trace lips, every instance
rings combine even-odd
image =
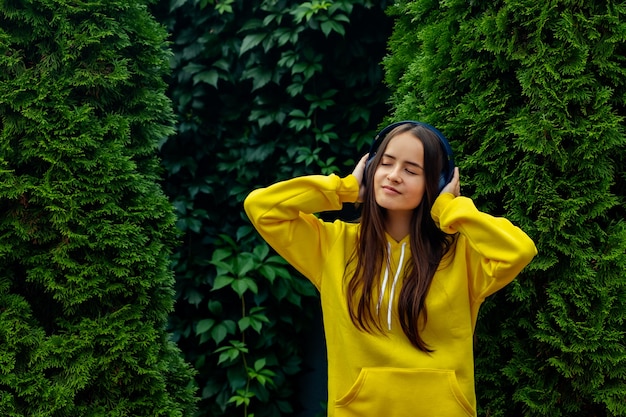
[[[386,185],[382,187],[387,193],[394,194],[400,194],[400,192],[398,190],[391,186]]]

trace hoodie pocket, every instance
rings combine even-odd
[[[370,416],[403,417],[416,416],[439,417],[472,417],[476,415],[475,411],[461,390],[453,370],[388,368],[363,368],[354,384],[346,394],[335,402],[335,417],[359,417]]]

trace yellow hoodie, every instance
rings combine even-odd
[[[428,312],[428,322],[420,334],[434,352],[429,354],[415,348],[402,331],[396,309],[403,274],[396,274],[411,257],[408,237],[398,242],[388,236],[388,250],[391,267],[382,272],[380,295],[377,306],[385,332],[372,334],[356,329],[349,316],[344,285],[350,277],[348,262],[355,249],[359,224],[340,221],[324,222],[312,213],[342,209],[342,203],[356,202],[359,189],[357,179],[351,175],[344,178],[332,175],[299,177],[253,191],[244,202],[246,213],[263,238],[281,255],[316,286],[320,293],[327,347],[328,369],[328,417],[463,417],[477,415],[474,382],[473,335],[479,307],[486,297],[505,286],[528,264],[537,253],[534,243],[524,232],[503,218],[497,218],[478,211],[470,199],[446,193],[439,196],[432,207],[431,216],[445,233],[459,233],[452,256],[447,256],[435,275],[425,302]]]

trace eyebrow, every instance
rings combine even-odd
[[[423,170],[424,168],[419,164],[418,163],[407,160],[408,161],[403,161],[403,163],[419,168]],[[397,161],[397,159],[395,156],[385,153],[381,156],[384,158],[386,157],[395,160],[393,161]]]

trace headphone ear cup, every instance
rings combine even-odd
[[[446,178],[444,173],[443,172],[440,176],[439,181],[439,194],[447,184]]]
[[[447,157],[444,162],[444,166],[440,176],[439,185],[439,192],[441,192],[446,185],[452,181],[454,174],[454,170],[455,166],[451,149],[447,153]],[[448,148],[444,149],[450,149],[448,144]]]
[[[366,184],[366,179],[371,165],[373,160],[373,156],[370,156],[366,162],[363,173],[362,182],[363,186],[364,185]]]

